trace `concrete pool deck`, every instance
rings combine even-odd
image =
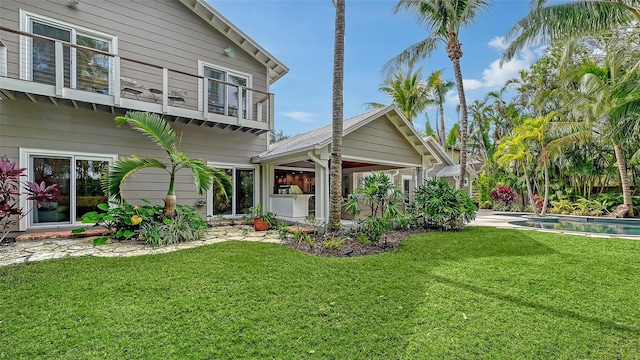
[[[537,228],[511,224],[513,222],[526,220],[526,216],[531,216],[532,214],[515,213],[513,214],[506,212],[497,212],[485,209],[480,209],[477,214],[476,219],[467,226],[490,226],[498,228],[510,229],[527,230],[573,235],[577,235],[598,238],[619,238],[633,240],[640,240],[640,235],[615,234],[586,232],[563,230]]]

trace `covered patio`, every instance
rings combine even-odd
[[[395,182],[400,184],[408,196],[425,178],[434,177],[444,167],[454,165],[452,160],[440,146],[431,138],[424,139],[404,117],[394,104],[344,120],[343,129],[342,163],[343,173],[343,196],[348,195],[358,184],[359,174],[383,170],[394,170]],[[279,218],[291,221],[303,221],[306,216],[313,215],[320,221],[328,220],[329,209],[329,165],[331,150],[331,124],[271,145],[268,150],[253,157],[252,162],[261,166],[262,202],[265,208],[277,213]]]

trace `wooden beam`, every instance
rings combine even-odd
[[[54,104],[52,105],[58,106],[58,103],[55,97],[49,96],[50,101]]]
[[[34,103],[36,103],[37,102],[35,97],[31,94],[29,93],[25,93],[26,96]]]

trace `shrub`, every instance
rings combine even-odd
[[[20,185],[21,185],[20,178],[25,175],[26,168],[16,168],[16,161],[10,161],[7,157],[3,156],[0,159],[0,242],[2,242],[9,232],[10,228],[14,226],[34,208],[26,212],[19,207]],[[59,194],[59,189],[57,184],[46,185],[44,181],[39,184],[32,182],[25,182],[27,194],[28,194],[27,200],[35,200],[37,208],[58,200]]]
[[[477,210],[471,198],[467,192],[463,190],[454,188],[448,183],[442,180],[436,179],[428,180],[416,190],[415,195],[414,211],[416,216],[423,218],[423,226],[427,228],[446,230],[460,229],[464,227],[464,224],[474,219]]]
[[[164,206],[151,206],[149,201],[143,199],[146,205],[138,206],[127,204],[110,207],[106,204],[97,205],[102,212],[93,211],[85,214],[82,218],[82,223],[92,223],[96,226],[105,226],[111,233],[113,238],[118,240],[131,239],[143,240],[150,245],[157,246],[199,239],[204,235],[208,226],[206,221],[201,217],[197,209],[189,206],[177,205],[175,218],[171,219],[163,217]],[[77,233],[85,231],[85,228],[73,230]]]
[[[552,208],[548,211],[552,214],[565,214],[567,215],[573,213],[575,209],[574,208],[571,201],[569,200],[561,200],[557,201],[550,201]]]
[[[510,207],[513,204],[517,201],[518,197],[511,187],[502,185],[499,185],[496,189],[492,190],[490,194],[490,198],[495,202],[500,202]]]
[[[313,249],[315,246],[316,242],[315,238],[309,235],[310,234],[305,234],[304,238],[305,242],[309,247],[311,249]]]
[[[373,217],[369,216],[364,219],[361,226],[360,231],[367,236],[367,237],[371,242],[375,242],[379,241],[380,237],[385,233],[391,229],[391,221],[387,218],[377,217]]]
[[[344,242],[343,238],[332,237],[331,239],[323,241],[323,247],[326,249],[337,249],[342,246]]]

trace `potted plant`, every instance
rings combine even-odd
[[[257,203],[254,207],[250,208],[247,215],[252,216],[253,218],[254,229],[257,231],[263,231],[268,230],[271,226],[275,225],[276,219],[276,214],[270,211],[262,212],[261,203]]]

